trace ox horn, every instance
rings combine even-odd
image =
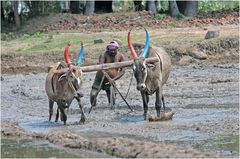
[[[80,51],[78,55],[77,61],[77,65],[80,65],[81,64],[84,52],[84,47],[82,41],[81,43],[81,47]]]
[[[144,49],[141,55],[143,58],[146,58],[149,48],[150,39],[149,36],[147,29],[144,27],[143,27],[146,33],[146,40],[145,44]]]
[[[131,29],[128,33],[128,44],[133,57],[136,58],[137,56],[136,52],[131,41],[130,35]]]
[[[65,49],[64,55],[65,61],[68,63],[66,64],[71,64],[71,60],[70,60],[69,56],[68,52],[69,54],[70,45],[72,44],[68,43]]]

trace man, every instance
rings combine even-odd
[[[124,75],[125,71],[123,68],[119,68],[115,69],[109,69],[106,71],[111,78],[110,82],[106,77],[103,80],[104,75],[102,71],[98,71],[96,74],[95,78],[90,95],[90,100],[92,108],[93,107],[97,106],[96,105],[97,96],[101,89],[106,91],[107,96],[109,104],[110,106],[111,94],[110,89],[111,85],[114,81],[120,78]],[[116,41],[112,41],[107,45],[105,53],[99,57],[99,64],[110,63],[120,62],[124,61],[124,58],[122,54],[118,52],[119,45]],[[116,97],[112,96],[113,102],[114,105],[115,103],[115,98]],[[112,94],[115,94],[115,92],[112,92]],[[103,82],[100,81],[104,80],[103,81]]]

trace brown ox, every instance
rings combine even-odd
[[[59,113],[59,109],[61,112],[61,121],[63,121],[65,126],[66,124],[67,117],[65,112],[65,108],[68,108],[73,100],[74,99],[76,99],[79,105],[80,110],[81,112],[81,116],[80,123],[84,123],[85,121],[85,116],[83,112],[83,107],[81,103],[80,97],[82,97],[82,94],[80,93],[82,84],[82,72],[80,68],[81,67],[74,66],[72,65],[68,55],[70,44],[68,44],[65,50],[64,56],[67,63],[67,65],[64,61],[57,65],[50,68],[49,69],[48,74],[46,79],[45,88],[49,101],[49,120],[50,122],[53,112],[53,106],[55,101],[58,104],[57,113],[55,121],[57,122],[58,121]],[[83,46],[82,46],[78,57],[77,64],[78,65],[80,65],[82,59],[83,53]]]
[[[160,116],[160,112],[162,104],[163,102],[164,113],[165,111],[165,104],[163,94],[163,86],[166,82],[169,76],[169,75],[171,68],[171,59],[170,57],[163,48],[156,47],[154,46],[150,47],[149,44],[149,36],[147,31],[145,28],[146,34],[146,42],[145,46],[140,44],[137,44],[133,45],[130,38],[130,31],[128,34],[128,42],[133,58],[134,56],[133,70],[135,78],[137,82],[137,88],[141,93],[142,98],[143,102],[144,112],[144,118],[146,121],[147,117],[148,105],[149,99],[149,95],[156,94],[155,109],[156,107],[157,116]],[[158,57],[160,61],[153,63],[146,63],[145,58],[149,58],[147,57]],[[136,54],[135,50],[136,48],[137,52]]]

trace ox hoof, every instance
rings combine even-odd
[[[85,119],[81,119],[79,122],[80,125],[83,125],[85,123]]]
[[[144,116],[144,120],[147,120],[148,119],[148,115],[144,115],[146,114],[142,115]]]

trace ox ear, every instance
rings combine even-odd
[[[67,77],[67,73],[65,73],[61,75],[58,80],[59,81],[63,80],[63,78]]]
[[[154,69],[155,69],[156,66],[155,65],[150,63],[146,63],[147,68]]]

